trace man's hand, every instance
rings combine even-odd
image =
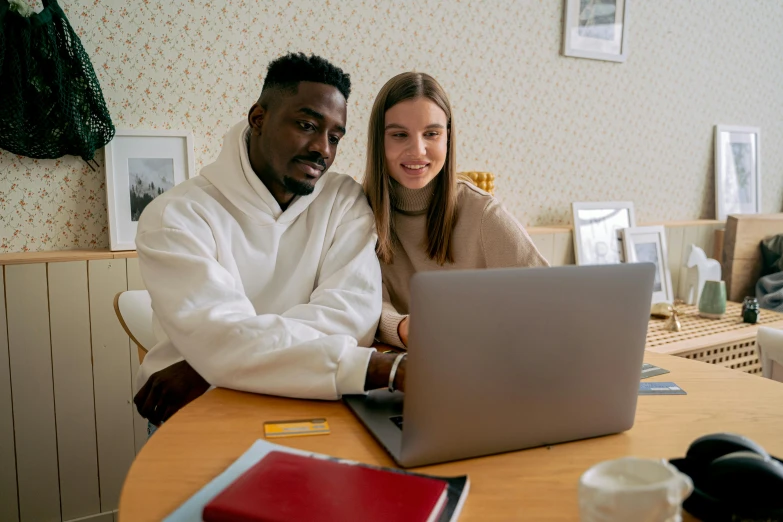
[[[404,346],[408,346],[409,322],[409,316],[407,316],[398,324],[398,334]]]
[[[156,426],[167,420],[180,409],[206,392],[210,385],[187,362],[183,360],[153,374],[135,396],[134,402],[140,415]]]
[[[368,367],[365,383],[365,390],[370,391],[376,389],[387,387],[392,367],[395,360],[399,354],[394,353],[390,354],[373,352]],[[405,388],[405,371],[407,358],[403,358],[397,368],[394,380],[394,388],[404,392]]]

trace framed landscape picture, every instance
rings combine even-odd
[[[719,125],[715,129],[715,172],[716,218],[724,221],[729,214],[761,214],[761,185],[760,128]]]
[[[193,138],[189,132],[164,130],[118,130],[113,140],[106,146],[106,186],[111,250],[135,250],[135,239],[139,217],[152,200],[186,179],[194,175]]]
[[[627,33],[629,0],[565,0],[564,6],[563,53],[566,56],[618,62],[625,62],[628,55],[628,40]]]

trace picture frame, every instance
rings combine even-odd
[[[574,250],[577,265],[616,264],[623,262],[624,254],[621,245],[621,229],[636,226],[635,220],[634,205],[629,201],[611,201],[607,202],[573,202],[572,207]]]
[[[665,228],[661,226],[645,226],[643,227],[631,227],[622,230],[624,252],[627,263],[652,262],[656,267],[656,271],[651,304],[662,302],[673,303],[674,299],[670,270],[668,266],[668,257]]]
[[[761,181],[760,129],[756,127],[749,127],[726,125],[716,125],[714,137],[715,161],[715,186],[716,218],[723,221],[731,214],[761,214]]]
[[[629,52],[627,28],[629,18],[628,13],[630,0],[564,0],[564,10],[563,47],[562,52],[564,56],[618,62],[625,62]]]
[[[105,146],[105,166],[110,245],[111,251],[134,250],[139,217],[146,206],[157,196],[195,175],[194,144],[193,136],[189,131],[172,130],[117,129],[114,139]]]

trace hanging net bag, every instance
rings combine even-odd
[[[34,158],[57,158],[67,155],[79,156],[88,163],[94,158],[95,151],[105,145],[113,138],[115,130],[105,103],[100,86],[88,56],[56,0],[43,0],[43,11],[27,17],[13,9],[8,0],[0,0],[0,148],[16,154]]]

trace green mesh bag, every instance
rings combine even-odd
[[[93,160],[96,149],[103,147],[113,138],[115,131],[96,76],[88,56],[56,0],[43,0],[44,9],[40,13],[25,17],[11,9],[8,0],[0,0],[0,148],[16,154],[34,158],[58,158],[68,154],[78,156],[87,162]]]

